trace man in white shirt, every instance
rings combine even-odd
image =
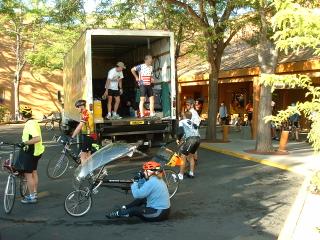
[[[123,73],[123,69],[127,69],[126,68],[123,62],[118,62],[115,67],[110,70],[109,69],[107,80],[105,86],[106,90],[102,97],[104,99],[108,98],[108,103],[107,107],[108,109],[108,113],[106,117],[107,119],[111,119],[111,117],[115,119],[119,119],[121,118],[117,113],[118,108],[120,103],[120,94],[121,96],[123,92],[122,85]],[[113,97],[115,98],[115,102],[113,111],[111,116],[112,102]]]
[[[186,110],[190,112],[192,114],[191,121],[196,129],[199,129],[201,121],[201,119],[198,113],[194,108],[195,104],[195,102],[194,100],[190,98],[191,99],[187,99],[186,104]],[[193,158],[194,156],[194,161],[196,165],[198,162],[198,154],[199,153],[195,152]]]

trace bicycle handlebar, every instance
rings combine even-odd
[[[0,146],[3,145],[15,146],[18,147],[17,144],[18,143],[13,143],[0,141]]]

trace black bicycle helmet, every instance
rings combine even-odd
[[[86,101],[81,99],[79,101],[78,99],[75,103],[75,107],[77,108],[81,106],[85,106],[86,105]]]

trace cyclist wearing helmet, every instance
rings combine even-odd
[[[190,98],[191,99],[187,99],[186,104],[186,110],[192,113],[192,115],[191,120],[194,125],[194,126],[197,130],[200,126],[201,119],[198,113],[195,109],[195,102],[194,100]],[[198,155],[196,151],[194,155],[194,159],[196,165],[198,160]]]
[[[184,175],[186,160],[188,160],[190,167],[189,174],[188,172],[187,176],[192,178],[194,177],[195,161],[195,154],[200,144],[200,135],[197,128],[191,119],[192,119],[192,113],[190,112],[185,112],[182,120],[179,121],[179,125],[177,137],[178,137],[177,143],[179,144],[181,143],[179,150],[180,151],[182,155],[183,163],[180,167],[180,172],[178,175],[179,179],[182,180]]]
[[[19,156],[23,162],[24,169],[23,170],[27,183],[29,194],[24,197],[21,201],[23,203],[36,203],[38,196],[37,197],[38,179],[37,168],[38,162],[42,155],[45,149],[42,143],[42,137],[41,130],[39,124],[36,120],[32,119],[32,111],[30,107],[26,106],[21,106],[19,110],[22,117],[26,122],[24,126],[22,137],[22,142],[17,145],[23,149],[20,150],[25,152],[23,153],[20,152]]]
[[[122,206],[121,209],[112,212],[107,215],[108,218],[129,217],[135,216],[139,217],[144,220],[149,221],[159,221],[167,219],[169,217],[170,209],[170,202],[169,193],[166,185],[162,178],[162,171],[159,163],[150,161],[143,164],[143,168],[144,172],[140,174],[138,178],[135,178],[136,181],[131,185],[132,194],[135,199],[134,201],[127,205]]]
[[[81,99],[75,102],[75,107],[78,109],[81,116],[80,122],[74,131],[71,137],[72,139],[75,138],[81,131],[81,152],[80,154],[81,164],[84,164],[91,155],[91,151],[93,140],[90,136],[90,135],[93,131],[92,120],[92,116],[88,110],[86,108],[86,101]]]

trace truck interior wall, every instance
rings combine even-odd
[[[124,75],[123,84],[124,93],[121,97],[121,103],[118,112],[123,116],[127,113],[126,108],[127,101],[130,101],[135,109],[138,109],[139,96],[135,80],[130,70],[134,66],[143,63],[145,55],[150,54],[155,57],[154,62],[155,74],[156,80],[154,88],[155,98],[155,108],[158,113],[165,109],[170,108],[170,97],[169,92],[166,96],[165,101],[162,101],[163,98],[162,93],[162,87],[165,82],[165,86],[170,92],[170,83],[170,70],[169,37],[163,39],[152,42],[150,42],[150,48],[148,49],[147,40],[145,46],[136,47],[132,45],[132,49],[121,55],[115,56],[111,56],[99,54],[93,54],[92,59],[93,93],[93,98],[101,98],[105,90],[105,84],[108,71],[119,61],[125,62],[126,68],[123,72]],[[103,116],[105,116],[107,112],[107,104],[106,100],[102,100],[103,112]],[[162,107],[163,103],[169,106]],[[146,102],[148,108],[148,99]]]

